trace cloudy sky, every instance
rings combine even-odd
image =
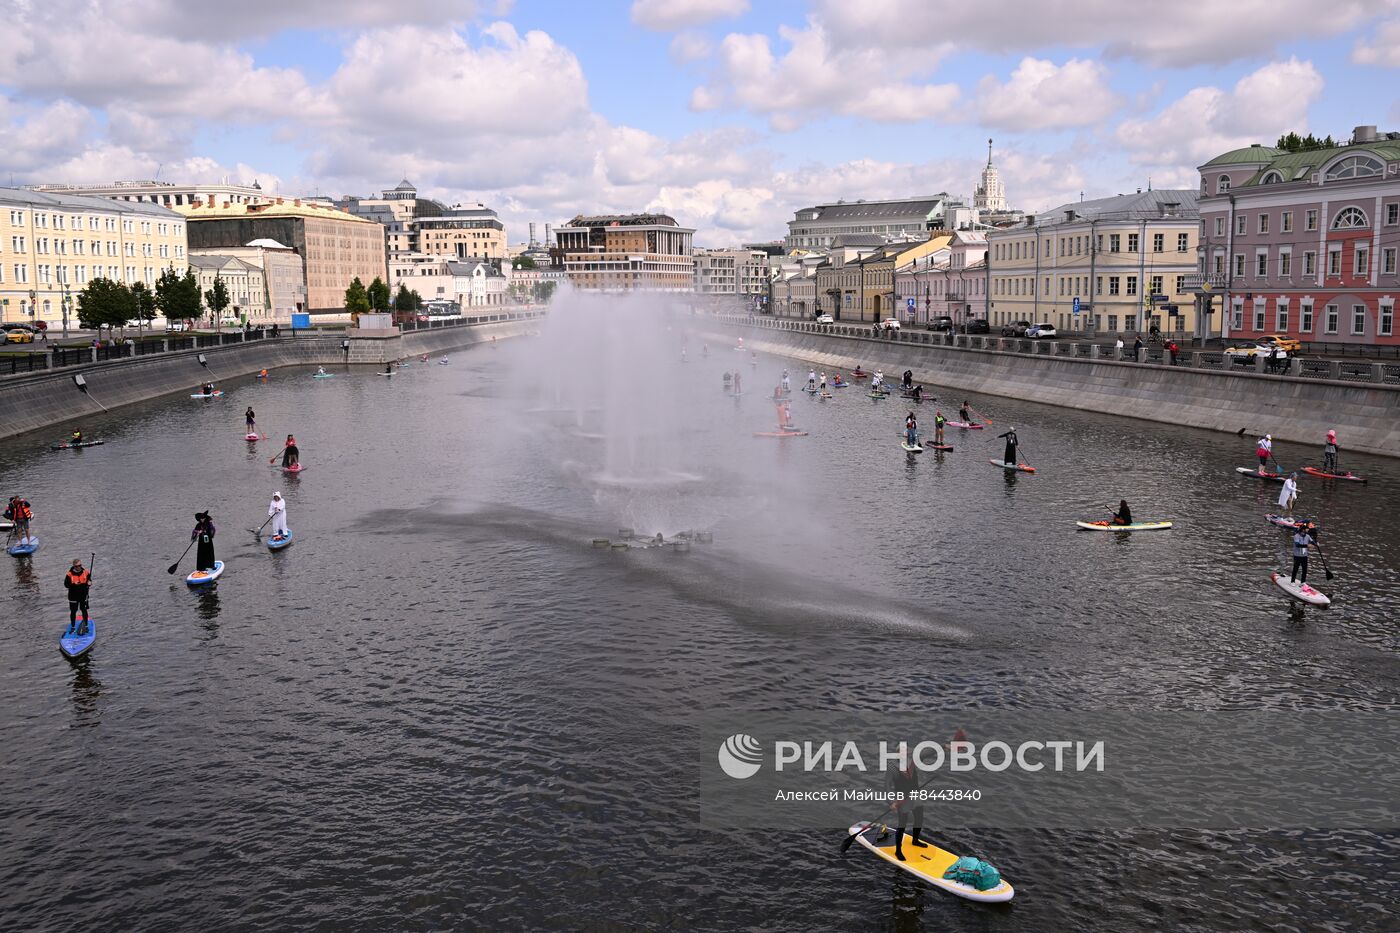
[[[581,212],[662,210],[699,229],[697,243],[718,245],[777,238],[795,208],[819,200],[972,191],[990,135],[1012,204],[1033,212],[1067,200],[1153,187],[1195,186],[1194,166],[1226,149],[1295,129],[1346,137],[1357,123],[1400,130],[1400,0],[1269,0],[1143,5],[1115,0],[602,0],[590,4],[554,0],[0,0],[0,184],[140,179],[253,181],[284,194],[371,194],[408,176],[424,193],[452,202],[480,200],[502,212],[512,241],[524,239],[526,221],[559,222]]]

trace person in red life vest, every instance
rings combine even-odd
[[[14,524],[13,533],[19,535],[19,545],[25,545],[29,544],[30,528],[29,523],[33,516],[33,511],[29,502],[21,496],[15,496],[10,499],[3,516]]]
[[[88,603],[91,580],[91,572],[84,568],[80,559],[74,559],[71,566],[64,579],[64,584],[67,590],[70,612],[70,631],[74,634],[85,634],[90,621]],[[79,609],[82,615],[82,626],[77,625]]]

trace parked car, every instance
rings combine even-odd
[[[1287,360],[1289,352],[1276,344],[1260,342],[1252,345],[1241,345],[1227,348],[1223,355],[1233,363],[1242,365],[1251,364],[1258,355],[1268,357],[1273,350],[1278,346],[1277,360]]]
[[[1025,337],[1030,338],[1053,339],[1058,335],[1054,326],[1047,322],[1033,324],[1025,330]]]
[[[821,324],[834,324],[834,319],[831,314],[821,314],[816,319],[816,323]]]
[[[20,324],[6,325],[5,332],[5,341],[8,343],[32,343],[36,334],[28,325]]]
[[[1293,352],[1296,353],[1302,350],[1302,344],[1300,340],[1283,334],[1270,334],[1259,338],[1258,343],[1267,346],[1278,345],[1281,351]]]
[[[988,321],[983,318],[976,318],[966,321],[962,327],[963,332],[967,334],[990,334],[990,327]]]
[[[934,331],[951,331],[953,328],[953,319],[949,316],[940,316],[931,320],[927,325],[927,329]]]
[[[900,330],[900,322],[895,318],[886,318],[879,325],[882,330],[892,330],[896,331]]]
[[[1024,337],[1028,328],[1031,326],[1031,322],[1022,320],[1023,321],[1015,321],[1003,326],[1001,330],[1001,336],[1008,337]]]

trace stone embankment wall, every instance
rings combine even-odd
[[[189,394],[205,381],[219,382],[259,372],[292,366],[371,365],[425,353],[434,354],[537,331],[541,323],[537,320],[512,321],[407,332],[403,335],[352,338],[347,353],[342,336],[295,336],[144,356],[0,377],[0,438],[58,424],[68,424],[99,412],[169,394]],[[73,380],[80,373],[87,383],[87,393],[80,391]],[[208,367],[198,362],[202,354]]]
[[[1042,354],[1031,354],[842,334],[751,325],[730,320],[711,325],[728,340],[743,336],[744,347],[797,359],[818,369],[881,368],[893,382],[908,368],[919,382],[950,389],[1234,433],[1272,433],[1276,439],[1320,445],[1328,429],[1336,429],[1346,449],[1400,457],[1400,386],[1354,381],[1341,381]]]

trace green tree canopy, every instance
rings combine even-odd
[[[380,277],[376,277],[368,288],[367,295],[371,308],[376,311],[382,312],[390,310],[391,300],[389,287]]]
[[[412,296],[407,287],[401,284],[397,292],[394,296],[393,304],[396,311],[406,312],[414,310],[414,301]]]
[[[520,269],[532,269],[537,268],[537,265],[531,257],[524,255],[519,255],[513,259],[512,264],[513,268]]]
[[[229,305],[231,301],[226,284],[220,275],[216,274],[211,289],[204,292],[204,299],[216,323],[222,320],[223,312]]]
[[[1322,139],[1318,139],[1311,133],[1301,137],[1297,132],[1290,132],[1280,136],[1274,147],[1292,153],[1328,148],[1335,148],[1337,144],[1330,135]]]
[[[413,305],[413,310],[420,310],[423,302],[420,294],[415,289],[409,292]]]
[[[159,277],[156,284],[155,300],[156,306],[162,316],[168,320],[193,320],[201,317],[202,303],[198,280],[194,272],[187,268],[182,275],[172,267],[168,267]]]
[[[135,302],[135,311],[133,318],[142,322],[150,322],[156,315],[156,296],[152,289],[143,282],[139,281],[130,285],[130,291]]]
[[[533,298],[535,302],[543,304],[549,302],[552,298],[557,287],[557,283],[553,281],[541,281],[534,284],[533,291]]]
[[[95,328],[104,326],[119,327],[137,315],[137,300],[128,287],[122,283],[101,277],[90,280],[78,296],[78,318],[81,328]]]
[[[370,311],[371,307],[367,290],[359,277],[355,277],[345,293],[345,309],[352,313],[361,313]]]

